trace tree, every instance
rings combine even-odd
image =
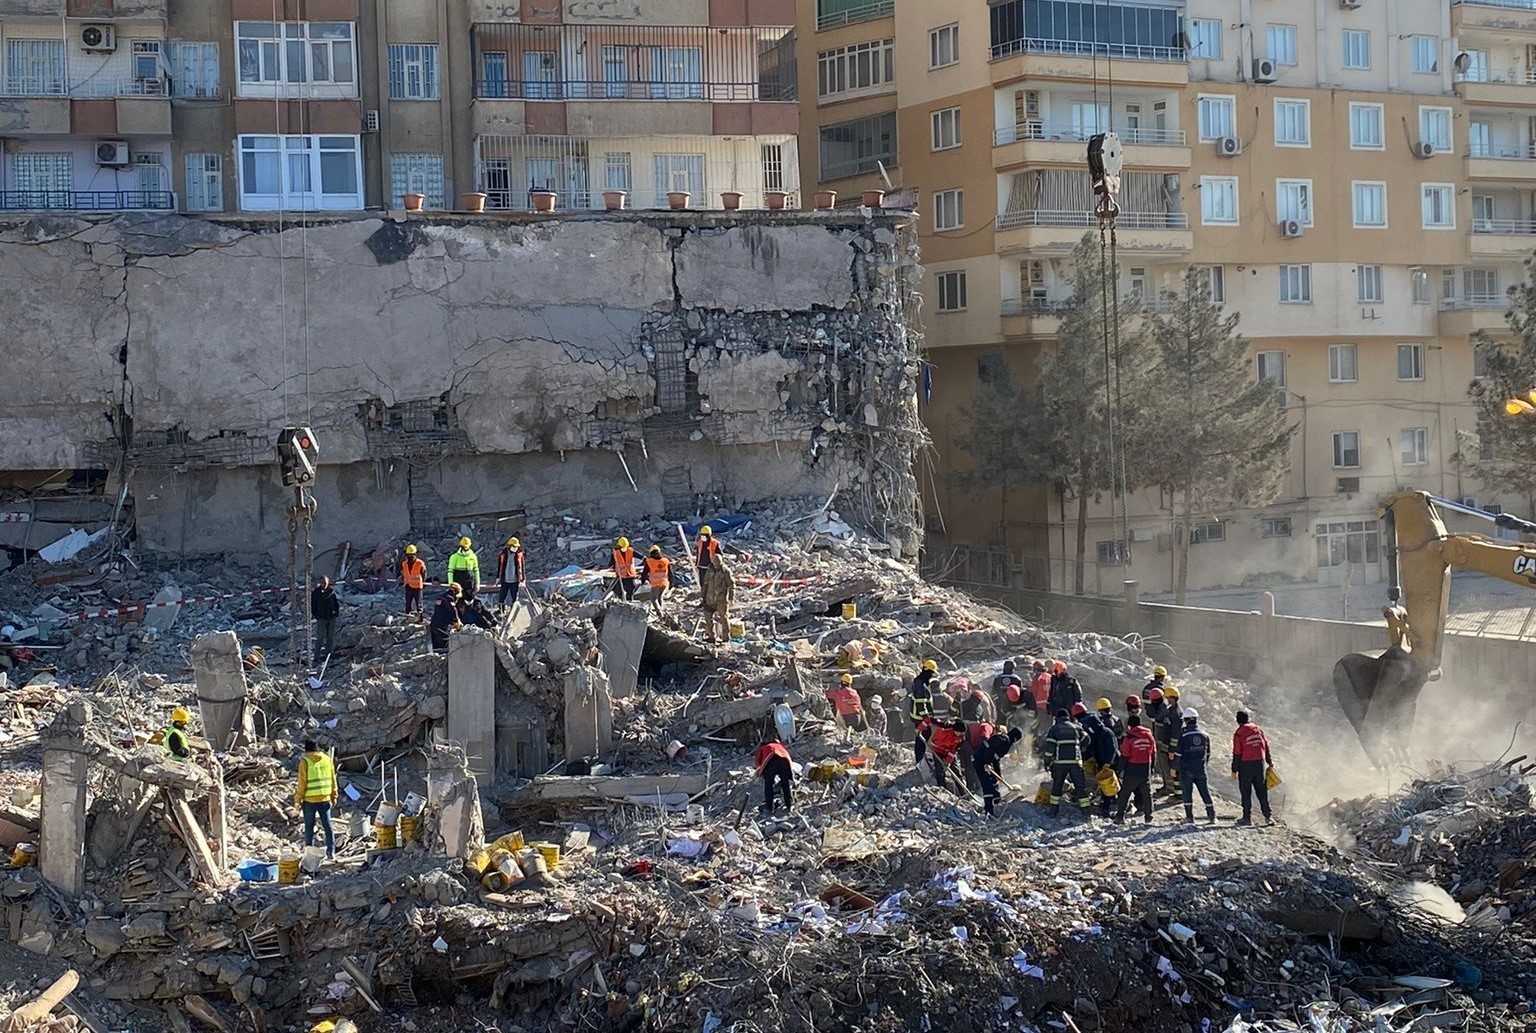
[[[1237,332],[1238,314],[1225,315],[1195,271],[1188,270],[1171,311],[1149,317],[1145,329],[1155,365],[1153,379],[1157,416],[1146,429],[1144,456],[1146,483],[1159,485],[1171,494],[1178,517],[1176,603],[1185,603],[1192,527],[1196,515],[1216,514],[1231,508],[1267,505],[1278,495],[1289,468],[1289,448],[1295,431],[1272,385],[1253,378],[1245,340]]]
[[[1007,356],[999,351],[983,357],[973,398],[961,411],[961,422],[967,428],[959,444],[974,460],[972,469],[952,474],[952,482],[963,491],[999,490],[1001,504],[1000,517],[1004,546],[1008,545],[1007,532],[1010,495],[1017,488],[1037,484],[1042,471],[1033,442],[1025,405],[1021,405],[1024,389],[1019,386]]]
[[[1529,402],[1531,389],[1536,388],[1536,287],[1529,279],[1510,290],[1510,309],[1507,316],[1514,339],[1498,342],[1480,330],[1471,340],[1484,361],[1484,376],[1471,384],[1469,392],[1477,408],[1477,430],[1480,446],[1474,466],[1480,478],[1491,486],[1518,494],[1528,500],[1536,495],[1536,465],[1528,461],[1536,446],[1536,414],[1525,411],[1511,416],[1504,408],[1510,398]]]

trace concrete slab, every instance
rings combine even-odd
[[[39,848],[39,862],[42,876],[59,890],[71,896],[79,896],[84,888],[86,801],[89,759],[83,749],[54,746],[44,750],[41,784],[41,830]]]
[[[620,801],[652,802],[657,798],[690,797],[704,791],[707,783],[703,773],[631,776],[541,776],[516,792],[509,802],[515,805],[539,802]]]
[[[241,717],[248,689],[243,666],[241,644],[233,631],[219,631],[199,636],[192,645],[190,659],[196,684],[199,709],[204,736],[216,750],[222,751],[228,748]]]
[[[608,676],[598,669],[584,666],[567,671],[564,677],[565,714],[564,725],[567,760],[606,754],[613,749],[613,708]]]
[[[604,666],[612,698],[623,699],[633,694],[637,686],[639,666],[644,649],[647,632],[647,615],[644,607],[632,603],[613,601],[605,604],[598,644],[604,658]]]
[[[485,781],[494,780],[495,752],[495,688],[496,650],[493,638],[480,629],[465,629],[450,636],[448,656],[448,697],[447,734],[449,739],[462,745],[470,768],[476,777]]]

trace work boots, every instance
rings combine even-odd
[[[1058,802],[1051,805],[1051,810],[1050,812],[1052,817],[1060,817],[1061,811],[1061,804]]]
[[[1206,808],[1206,818],[1209,823],[1213,824],[1217,821],[1215,807],[1213,806]]]
[[[1185,815],[1185,822],[1192,825],[1195,821],[1192,805],[1186,805],[1184,809]]]

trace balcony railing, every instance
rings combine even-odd
[[[1085,211],[1051,210],[1022,210],[1005,212],[998,217],[996,227],[1000,230],[1025,227],[1089,228],[1097,226],[1097,218],[1093,213]],[[1116,218],[1116,226],[1123,229],[1161,229],[1178,230],[1189,229],[1188,214],[1176,212],[1145,212],[1121,211]]]
[[[894,9],[894,0],[874,0],[870,2],[836,11],[821,12],[821,4],[818,4],[817,30],[823,30],[862,21],[883,17],[892,13]]]
[[[796,89],[793,83],[771,82],[726,82],[704,81],[681,82],[639,81],[614,82],[586,80],[552,81],[525,81],[482,78],[477,84],[476,97],[483,99],[572,101],[577,100],[693,100],[723,102],[768,101],[795,101]]]
[[[991,59],[995,60],[1019,54],[1043,54],[1077,56],[1110,56],[1139,61],[1186,63],[1188,59],[1188,52],[1182,47],[1042,39],[1022,38],[994,43],[991,47]]]
[[[1001,314],[1005,316],[1038,316],[1059,315],[1074,311],[1078,306],[1074,299],[1066,299],[1056,300],[1031,298],[1027,299],[1007,298],[1002,300]]]
[[[1509,299],[1501,294],[1472,294],[1454,298],[1442,298],[1439,306],[1442,311],[1449,311],[1479,309],[1506,309],[1509,305]]]
[[[1536,0],[1453,0],[1453,5],[1461,5],[1486,6],[1530,10],[1536,10]]]
[[[1514,160],[1523,161],[1536,159],[1536,144],[1482,145],[1474,142],[1469,148],[1469,156],[1473,158],[1501,160]]]
[[[1536,70],[1510,69],[1485,69],[1480,71],[1456,72],[1455,81],[1462,83],[1480,83],[1526,85],[1536,84]]]
[[[23,76],[0,79],[0,94],[9,97],[68,97],[80,99],[101,99],[121,97],[163,97],[197,99],[219,99],[220,91],[217,85],[197,82],[177,84],[168,78],[140,79],[104,79],[92,78],[72,85],[62,80],[46,77],[32,77]]]
[[[827,181],[878,172],[881,164],[888,170],[894,168],[899,164],[897,155],[893,152],[888,154],[873,155],[851,161],[829,163],[821,166],[821,178]]]
[[[1056,141],[1086,141],[1098,131],[1077,127],[1031,121],[995,130],[995,144],[999,146],[1025,140]],[[1122,143],[1129,145],[1161,145],[1182,146],[1186,144],[1186,133],[1180,130],[1117,127],[1114,131],[1120,136]]]
[[[174,211],[176,206],[174,193],[169,191],[40,191],[23,190],[0,192],[0,210],[13,211]]]
[[[1472,233],[1481,235],[1486,234],[1536,236],[1536,220],[1506,219],[1490,219],[1474,218],[1472,228]]]
[[[13,97],[44,97],[53,96],[62,97],[68,95],[68,84],[62,77],[44,76],[24,76],[12,75],[4,78],[3,85],[5,95]]]

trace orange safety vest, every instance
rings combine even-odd
[[[671,582],[669,577],[671,562],[664,557],[658,558],[646,557],[645,564],[649,585],[653,588],[668,588]]]
[[[417,589],[423,588],[426,565],[419,557],[408,557],[403,562],[401,566],[402,581],[406,587]]]
[[[711,564],[714,557],[719,553],[720,547],[718,540],[711,536],[707,538],[701,537],[697,539],[696,552],[696,564],[700,569],[708,568]]]
[[[635,571],[634,562],[635,556],[633,548],[613,549],[613,559],[615,572],[619,578],[635,578]]]

